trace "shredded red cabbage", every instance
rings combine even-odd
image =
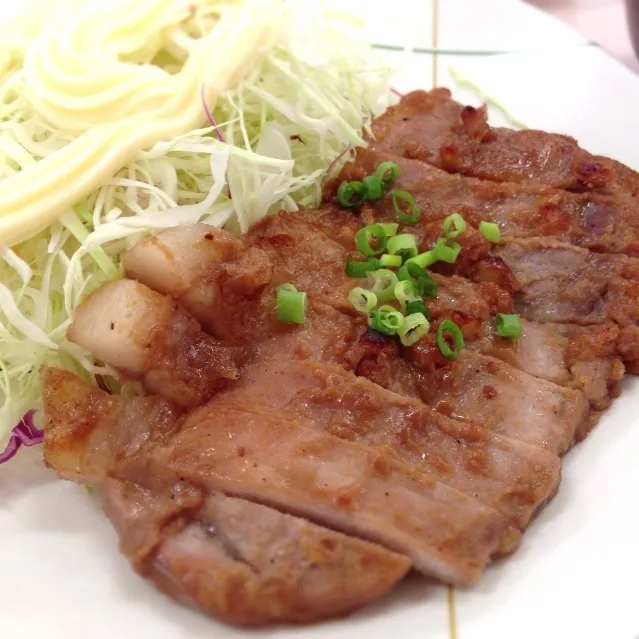
[[[352,144],[348,144],[345,148],[331,163],[327,169],[325,173],[321,183],[320,188],[323,189],[325,184],[329,177],[334,167],[339,160],[347,153],[354,148]]]
[[[20,422],[14,427],[8,444],[4,452],[0,453],[0,464],[9,461],[17,452],[22,445],[31,446],[44,442],[44,431],[37,428],[33,420],[36,410],[30,410],[25,414]]]
[[[109,394],[111,394],[111,392],[105,381],[103,376],[96,373],[95,377],[97,386],[103,391]]]
[[[214,128],[214,131],[219,141],[223,143],[225,142],[224,138],[220,130],[219,131],[219,126],[214,119],[212,114],[207,105],[204,90],[204,85],[202,85],[201,92],[201,99],[204,110],[209,121]]]
[[[393,93],[400,98],[400,99],[404,97],[405,94],[402,93],[395,89],[391,87],[390,90]]]
[[[202,85],[201,90],[201,100],[204,110],[209,121],[214,128],[215,134],[220,142],[224,143],[225,140],[221,131],[210,110],[207,105],[204,90],[204,85]],[[229,198],[232,199],[232,194],[230,186],[227,185],[228,190]]]

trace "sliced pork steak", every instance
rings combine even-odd
[[[552,237],[600,252],[623,252],[631,254],[639,254],[639,204],[636,200],[597,193],[573,193],[532,183],[496,182],[471,178],[458,174],[450,174],[430,164],[394,155],[374,149],[359,149],[354,162],[346,165],[336,180],[330,183],[325,196],[333,198],[337,185],[344,180],[361,180],[365,175],[373,173],[382,162],[393,161],[399,166],[400,175],[396,187],[410,191],[425,223],[441,219],[454,212],[462,214],[467,222],[476,227],[482,220],[498,223],[503,237]],[[378,219],[393,219],[395,215],[391,197],[388,193],[375,205]]]
[[[152,452],[169,446],[182,421],[182,410],[155,396],[131,399],[109,396],[67,372],[47,368],[42,372],[43,396],[46,414],[45,462],[62,476],[83,483],[102,484],[103,506],[120,537],[121,548],[136,569],[176,599],[229,622],[244,625],[261,625],[274,622],[306,622],[344,614],[382,596],[405,575],[411,563],[407,557],[264,506],[207,490],[198,482],[188,482],[164,466],[153,464]]]
[[[442,88],[431,91],[415,91],[404,96],[398,105],[390,108],[374,122],[372,140],[375,148],[424,161],[450,172],[462,173],[472,177],[500,182],[535,182],[543,185],[575,192],[599,192],[622,197],[635,197],[639,192],[639,178],[635,172],[620,163],[610,159],[592,155],[581,149],[572,137],[533,130],[516,131],[504,128],[495,128],[488,125],[485,110],[462,105],[452,100],[450,91]]]

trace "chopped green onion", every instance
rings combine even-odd
[[[396,235],[399,225],[398,223],[379,223],[379,226],[381,226],[389,239],[392,236]]]
[[[398,255],[385,254],[380,257],[380,262],[381,266],[394,268],[402,266],[403,261],[402,257]]]
[[[378,224],[372,224],[360,229],[357,233],[355,239],[357,248],[359,252],[366,256],[373,256],[381,254],[385,251],[387,243],[387,236],[383,228]],[[377,248],[371,247],[371,241],[374,237],[377,242]]]
[[[406,264],[406,269],[410,277],[415,278],[413,279],[418,280],[421,278],[426,277],[430,278],[429,274],[424,268],[417,264],[411,261]]]
[[[466,223],[462,216],[458,213],[453,213],[445,218],[442,225],[442,231],[445,238],[450,239],[454,239],[463,233],[466,229]]]
[[[461,330],[458,325],[447,317],[440,325],[437,331],[436,343],[441,353],[446,359],[453,360],[457,358],[464,346],[464,340]],[[446,338],[446,334],[450,335],[455,345],[451,348]]]
[[[429,320],[431,316],[430,310],[423,300],[419,299],[415,299],[408,302],[406,306],[406,311],[408,315],[419,313],[423,315]]]
[[[349,303],[359,312],[367,314],[375,308],[377,304],[377,296],[372,292],[360,287],[355,287],[349,292],[348,299]]]
[[[495,315],[495,331],[498,336],[515,339],[516,340],[520,338],[521,334],[521,325],[520,316],[516,314],[500,314]]]
[[[436,259],[448,263],[454,263],[456,260],[461,250],[461,246],[459,243],[442,238],[440,238],[437,242],[432,252],[435,254]]]
[[[394,290],[395,285],[398,281],[396,274],[392,271],[387,269],[380,269],[368,274],[368,277],[371,282],[371,290],[376,294],[379,301],[385,302],[395,299]]]
[[[404,316],[397,310],[390,306],[381,306],[379,309],[371,311],[369,315],[369,326],[373,329],[388,335],[395,335],[399,329],[401,329],[404,323]]]
[[[433,298],[437,298],[438,288],[437,282],[432,279],[427,271],[416,263],[411,259],[406,262],[397,272],[397,278],[401,281],[411,281],[415,288],[416,296]]]
[[[396,215],[402,222],[409,223],[414,223],[418,222],[421,216],[420,211],[416,205],[413,196],[408,191],[402,190],[396,190],[391,193],[393,207]],[[400,205],[400,201],[404,201],[402,205]],[[402,207],[403,206],[407,211],[403,210]]]
[[[369,272],[379,269],[381,265],[379,260],[375,258],[369,258],[365,261],[356,261],[350,255],[347,260],[346,269],[346,273],[349,277],[358,278],[366,277]]]
[[[362,182],[356,181],[348,182],[344,181],[340,185],[337,192],[338,203],[345,207],[350,208],[358,206],[363,203],[366,197],[365,187]]]
[[[426,268],[438,261],[434,250],[430,250],[432,251],[427,251],[416,256],[407,261],[407,264],[410,263],[416,264],[422,268]]]
[[[414,285],[411,280],[400,280],[395,284],[394,291],[394,296],[399,302],[403,309],[407,309],[407,303],[416,300],[418,296]]]
[[[403,345],[407,346],[411,346],[417,342],[429,332],[430,328],[430,324],[427,318],[421,313],[417,312],[408,315],[404,320],[403,324],[397,331]]]
[[[438,286],[437,282],[427,276],[426,277],[422,277],[417,280],[417,289],[420,296],[429,298],[434,299],[438,296]]]
[[[479,230],[484,237],[489,241],[493,243],[498,243],[500,240],[500,231],[499,226],[495,223],[488,222],[482,221],[479,225]]]
[[[376,201],[382,198],[383,192],[383,186],[380,178],[375,175],[369,175],[364,178],[362,182],[364,187],[364,191],[366,199],[370,201]]]
[[[407,266],[405,263],[402,267],[397,270],[396,275],[399,281],[411,281],[412,283],[412,279],[408,271]]]
[[[418,252],[415,237],[411,234],[400,234],[388,239],[387,246],[387,250],[390,254],[406,256],[404,259],[408,259],[417,256]]]
[[[375,175],[380,181],[384,188],[387,188],[393,185],[399,178],[399,168],[395,162],[387,161],[380,164],[376,170]]]
[[[290,323],[305,324],[306,296],[306,292],[298,292],[292,284],[284,284],[277,287],[276,315],[278,320],[282,322]]]

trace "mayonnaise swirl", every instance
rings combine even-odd
[[[201,88],[210,107],[214,106],[217,96],[241,79],[256,58],[277,41],[281,0],[206,0],[218,17],[212,29],[202,37],[187,39],[186,58],[181,69],[173,75],[153,64],[134,64],[126,58],[145,48],[153,49],[151,39],[161,30],[170,29],[185,17],[188,7],[173,0],[107,0],[79,10],[45,26],[27,49],[24,60],[25,91],[34,108],[51,126],[78,135],[68,145],[0,182],[0,244],[14,245],[41,231],[75,203],[105,182],[133,156],[159,141],[179,136],[201,125],[205,118],[201,102]]]

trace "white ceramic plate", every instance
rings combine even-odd
[[[300,629],[275,629],[253,634],[223,626],[173,602],[136,575],[118,551],[116,537],[96,502],[81,487],[58,480],[42,466],[38,450],[26,450],[0,470],[0,638],[5,639],[131,639],[234,639],[265,635],[287,639],[355,639],[388,637],[450,639],[451,631],[447,588],[414,577],[398,588],[392,596],[348,619]],[[567,456],[560,493],[531,526],[517,555],[492,566],[476,588],[454,592],[457,639],[639,639],[639,382],[628,379],[623,394],[587,440]],[[576,135],[587,149],[616,158],[639,170],[639,78],[570,29],[516,0],[441,0],[437,46],[450,53],[438,57],[438,82],[450,85],[458,99],[479,104],[478,94],[452,86],[449,69],[478,85],[528,126]],[[393,47],[409,41],[423,49],[432,48],[432,5],[425,0],[387,3],[353,0],[337,4],[354,8],[370,18],[370,41]],[[400,52],[387,51],[389,62],[406,64],[395,78],[399,90],[432,86],[432,56],[423,52],[407,60]],[[0,0],[0,16],[10,9],[8,0]],[[493,111],[494,122],[504,121],[498,112]]]

